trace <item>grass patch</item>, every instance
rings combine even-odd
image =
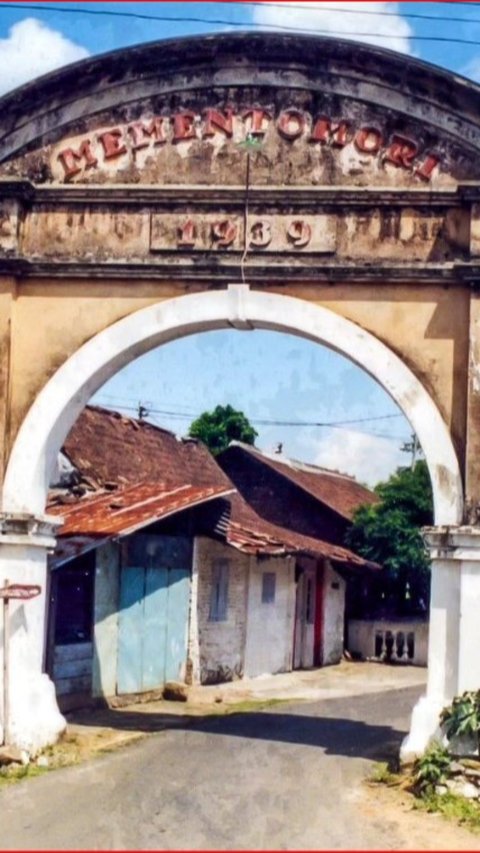
[[[367,781],[371,784],[382,784],[391,787],[401,786],[404,781],[402,774],[393,771],[389,762],[377,762],[371,775],[369,776]]]
[[[193,723],[198,719],[216,716],[224,716],[262,711],[268,708],[286,704],[291,704],[292,699],[280,699],[273,698],[269,699],[247,699],[235,703],[219,702],[212,704],[195,704],[194,702],[186,706],[184,717],[186,721]],[[165,728],[169,728],[168,724]]]
[[[257,700],[246,700],[230,705],[219,703],[212,709],[213,713],[221,714],[246,713],[260,711],[283,704],[287,704],[291,700],[271,698],[273,699]]]
[[[478,802],[449,792],[443,794],[429,793],[415,799],[413,805],[414,809],[426,811],[432,813],[440,813],[447,818],[467,827],[472,830],[480,833],[480,806]]]
[[[22,765],[12,764],[10,765],[0,767],[0,787],[5,785],[14,784],[29,778],[34,778],[44,774],[50,770],[50,767],[40,767],[34,764]]]
[[[411,799],[411,807],[415,810],[440,814],[445,818],[472,831],[480,833],[480,801],[473,799],[469,799],[451,791],[436,793],[436,785],[445,784],[451,776],[449,769],[452,758],[440,744],[433,744],[420,759],[416,761],[414,767],[400,769],[394,761],[378,763],[367,781],[368,784],[383,785],[392,788],[397,787]]]

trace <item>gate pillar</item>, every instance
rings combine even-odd
[[[423,753],[429,742],[437,735],[440,739],[439,718],[442,708],[451,701],[453,697],[467,690],[475,690],[480,688],[480,557],[480,527],[433,527],[424,530],[424,536],[432,561],[427,692],[414,706],[410,732],[402,744],[401,759],[407,761]]]
[[[54,529],[59,520],[25,514],[0,513],[0,588],[8,584],[38,585],[41,589],[40,595],[28,600],[9,599],[7,624],[8,636],[8,688],[5,695],[5,677],[4,608],[0,618],[0,742],[6,742],[32,753],[54,742],[67,725],[58,708],[54,686],[48,676],[43,672],[48,594],[47,554],[55,545]]]

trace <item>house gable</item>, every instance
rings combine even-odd
[[[219,464],[248,503],[265,519],[303,534],[341,543],[353,513],[353,506],[377,500],[373,494],[350,478],[344,478],[345,482],[341,482],[341,477],[309,473],[302,478],[302,473],[288,467],[284,464],[273,462],[258,452],[247,450],[242,446],[233,444],[217,458]]]

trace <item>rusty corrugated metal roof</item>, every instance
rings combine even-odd
[[[234,490],[219,486],[199,488],[188,485],[172,488],[160,483],[141,483],[111,491],[87,496],[73,503],[57,504],[48,508],[49,515],[63,516],[63,525],[56,534],[60,537],[84,536],[107,537],[115,535],[127,535],[156,521],[161,520],[182,510],[193,507],[211,500],[229,495]]]

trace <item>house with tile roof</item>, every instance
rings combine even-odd
[[[348,475],[288,458],[280,454],[269,454],[249,445],[234,440],[216,459],[248,507],[259,513],[266,522],[280,527],[294,537],[310,538],[328,542],[332,550],[321,559],[314,560],[309,566],[299,564],[297,571],[297,586],[293,662],[294,667],[319,665],[338,661],[343,651],[345,601],[349,580],[355,572],[357,555],[342,563],[336,561],[333,549],[343,542],[346,531],[355,511],[360,505],[371,504],[378,500],[375,494]],[[334,579],[328,570],[333,566],[339,578]],[[312,608],[311,598],[316,602]]]
[[[181,439],[154,425],[94,406],[87,406],[66,439],[51,489],[48,512],[62,520],[51,568],[49,634],[47,667],[53,678],[62,707],[67,708],[89,696],[106,697],[157,690],[168,680],[209,683],[339,661],[343,650],[344,589],[352,573],[364,573],[378,568],[342,546],[337,529],[325,522],[294,525],[299,500],[287,491],[282,515],[279,494],[248,497],[228,471],[228,450],[221,467],[201,442]],[[333,511],[328,502],[328,487],[311,484],[305,471],[305,500],[320,502],[313,490],[321,488],[328,519]],[[335,484],[336,503],[351,508],[347,486]],[[352,480],[351,489],[367,492]],[[250,458],[263,455],[250,448]]]

